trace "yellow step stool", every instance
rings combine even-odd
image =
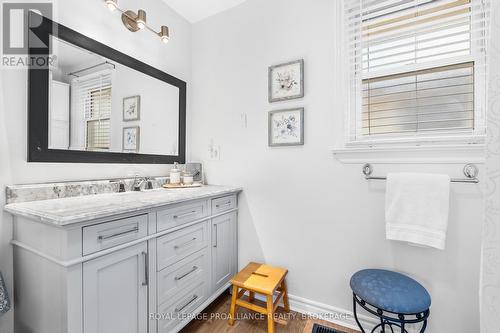
[[[229,319],[229,325],[234,325],[237,306],[240,306],[262,314],[267,315],[268,325],[268,333],[275,333],[274,327],[275,313],[281,299],[283,300],[284,308],[286,312],[290,312],[289,305],[287,288],[285,280],[288,270],[267,265],[252,262],[231,279],[232,289],[232,295]],[[259,306],[255,303],[255,293],[261,294],[266,296],[267,308]],[[247,290],[249,293],[248,301],[241,299]],[[277,298],[273,302],[273,295],[278,292]]]

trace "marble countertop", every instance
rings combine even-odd
[[[55,224],[61,226],[97,219],[109,217],[120,214],[136,212],[142,210],[160,207],[169,204],[173,204],[187,201],[240,192],[243,188],[228,186],[206,185],[198,188],[174,189],[163,189],[163,188],[138,192],[112,193],[91,195],[17,203],[12,203],[5,206],[5,210],[11,214],[25,217],[36,221]]]

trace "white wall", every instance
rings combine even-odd
[[[117,64],[113,76],[111,135],[111,151],[121,152],[123,147],[123,136],[122,129],[126,127],[140,126],[140,153],[155,154],[178,155],[178,124],[179,102],[179,89],[176,87],[138,72]],[[140,95],[140,121],[123,121],[123,99],[127,97]],[[137,84],[129,84],[133,81]]]
[[[54,16],[55,20],[98,41],[171,74],[189,83],[191,79],[191,25],[159,0],[143,1],[144,8],[148,13],[148,22],[155,27],[165,24],[171,28],[171,41],[166,45],[160,42],[159,38],[148,32],[131,33],[123,27],[118,13],[109,13],[102,0],[58,0],[54,2],[56,11]],[[129,176],[137,172],[146,175],[166,175],[170,166],[162,165],[130,165],[26,163],[27,131],[27,74],[25,70],[9,69],[0,71],[0,77],[3,84],[0,95],[0,188],[4,189],[6,185],[39,182],[61,181]],[[12,255],[9,243],[11,236],[11,218],[3,213],[0,217],[0,268],[4,274],[12,294]],[[7,315],[0,317],[0,332],[12,333],[12,311]],[[121,0],[120,5],[126,8],[137,9],[137,0]],[[0,198],[0,207],[5,204],[3,189]]]
[[[329,148],[344,137],[344,112],[342,91],[338,89],[342,64],[338,57],[339,44],[337,30],[342,23],[337,17],[338,0],[249,0],[242,5],[193,25],[193,81],[191,119],[191,158],[204,160],[209,182],[242,185],[244,190],[241,200],[239,233],[240,267],[253,259],[289,268],[290,294],[349,310],[352,306],[349,278],[357,270],[369,267],[383,267],[407,273],[423,283],[432,295],[433,302],[429,333],[452,332],[456,333],[477,332],[479,328],[478,292],[481,225],[483,210],[481,187],[474,185],[453,184],[452,188],[450,225],[446,251],[413,247],[385,239],[384,216],[384,183],[367,182],[362,177],[360,164],[342,164],[333,157]],[[299,58],[305,58],[305,99],[273,104],[267,102],[267,66]],[[293,106],[305,106],[305,147],[269,148],[267,144],[267,111]],[[423,164],[375,165],[378,175],[391,171],[423,171],[447,173],[454,177],[460,177],[463,163],[455,164]],[[221,161],[209,161],[207,150],[211,140],[221,147]],[[248,128],[241,126],[240,116],[244,112],[248,116]]]

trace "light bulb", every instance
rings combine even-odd
[[[169,30],[167,26],[161,26],[161,29],[159,33],[157,34],[159,35],[162,42],[166,44],[167,43],[169,42]]]
[[[107,6],[110,11],[112,11],[116,10],[118,6],[117,1],[118,0],[105,0]]]
[[[139,9],[138,12],[136,21],[138,29],[144,29],[146,25],[146,12],[143,10]]]

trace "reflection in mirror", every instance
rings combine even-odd
[[[166,155],[179,155],[179,88],[64,41],[52,36],[52,49],[56,59],[49,72],[50,92],[48,148],[52,149],[117,152]]]

